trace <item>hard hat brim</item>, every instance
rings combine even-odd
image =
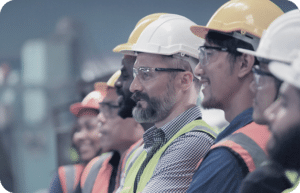
[[[293,69],[292,65],[285,64],[280,62],[271,62],[269,66],[269,69],[271,72],[273,74],[279,79],[286,82],[291,84],[299,89],[300,89],[300,82],[299,77],[300,79],[300,73],[294,69]]]
[[[237,48],[237,51],[243,53],[251,55],[258,57],[263,57],[263,56],[259,54],[255,51],[241,48]]]
[[[77,118],[79,114],[79,112],[83,109],[91,109],[100,110],[92,106],[86,105],[82,105],[79,101],[79,103],[72,104],[70,107],[70,112],[73,113]]]
[[[122,54],[122,51],[128,51],[132,50],[132,46],[134,45],[127,43],[123,43],[125,44],[121,44],[117,46],[113,49],[113,52],[117,52],[117,53],[121,52]]]
[[[229,31],[216,29],[214,28],[210,28],[205,26],[195,25],[196,26],[191,26],[190,29],[193,34],[201,38],[205,39],[208,32],[210,31],[214,31],[222,33],[229,33],[233,31],[231,30],[227,30]]]
[[[259,52],[251,50],[241,48],[237,48],[237,52],[238,50],[239,52],[255,56],[255,57],[259,57],[264,58],[270,60],[281,61],[285,63],[289,63],[292,61],[288,60],[281,58],[278,57],[278,58],[266,56],[265,54],[260,54]]]

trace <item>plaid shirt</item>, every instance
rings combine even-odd
[[[154,171],[153,175],[147,184],[143,191],[148,193],[159,192],[185,192],[188,188],[193,175],[196,170],[196,166],[200,159],[203,158],[206,153],[213,144],[214,140],[207,134],[202,132],[189,132],[182,135],[173,141],[162,155]],[[186,111],[162,127],[161,128],[164,133],[164,145],[169,140],[182,128],[187,124],[200,117],[201,117],[201,112],[199,107],[195,106]],[[154,134],[157,129],[154,125],[144,133],[144,148],[148,153],[156,139]]]

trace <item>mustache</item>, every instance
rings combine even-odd
[[[136,102],[142,99],[146,101],[150,101],[150,99],[148,95],[144,93],[140,92],[136,92],[132,94],[131,99],[135,101]]]

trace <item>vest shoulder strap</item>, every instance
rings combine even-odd
[[[61,184],[63,192],[66,193],[73,192],[78,184],[79,182],[80,177],[83,170],[84,166],[80,164],[75,164],[71,165],[67,165],[59,167],[58,171]]]
[[[270,134],[267,127],[258,125],[254,122],[238,130],[232,134],[226,137],[217,143],[218,144],[213,145],[211,149],[221,147],[225,147],[235,154],[235,156],[240,156],[248,168],[248,171],[251,172],[257,167],[259,167],[263,162],[267,160],[266,145],[268,139]]]
[[[81,179],[81,188],[83,193],[91,193],[93,189],[94,183],[101,168],[104,161],[112,156],[112,152],[108,152],[110,153],[105,153],[91,160],[86,167],[83,172]]]
[[[138,185],[137,192],[138,192],[142,191],[152,176],[156,166],[161,156],[164,152],[175,139],[186,133],[193,131],[201,131],[207,133],[212,136],[213,136],[214,131],[213,130],[205,121],[201,120],[194,120],[186,125],[178,132],[164,145],[156,152],[149,162],[145,168],[143,173],[142,173],[140,181]]]
[[[192,132],[194,131],[203,132],[207,134],[212,138],[215,139],[217,136],[219,132],[216,128],[211,127],[208,125],[197,125],[190,131]]]

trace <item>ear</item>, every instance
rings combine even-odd
[[[181,73],[180,80],[180,86],[182,90],[186,90],[190,88],[192,86],[193,80],[194,77],[192,73],[188,71],[184,71],[186,72]]]
[[[254,56],[247,54],[243,54],[243,55],[239,57],[239,63],[238,68],[239,66],[238,72],[238,76],[239,78],[243,78],[248,75],[248,74],[252,72],[252,68],[254,64],[255,60]]]

